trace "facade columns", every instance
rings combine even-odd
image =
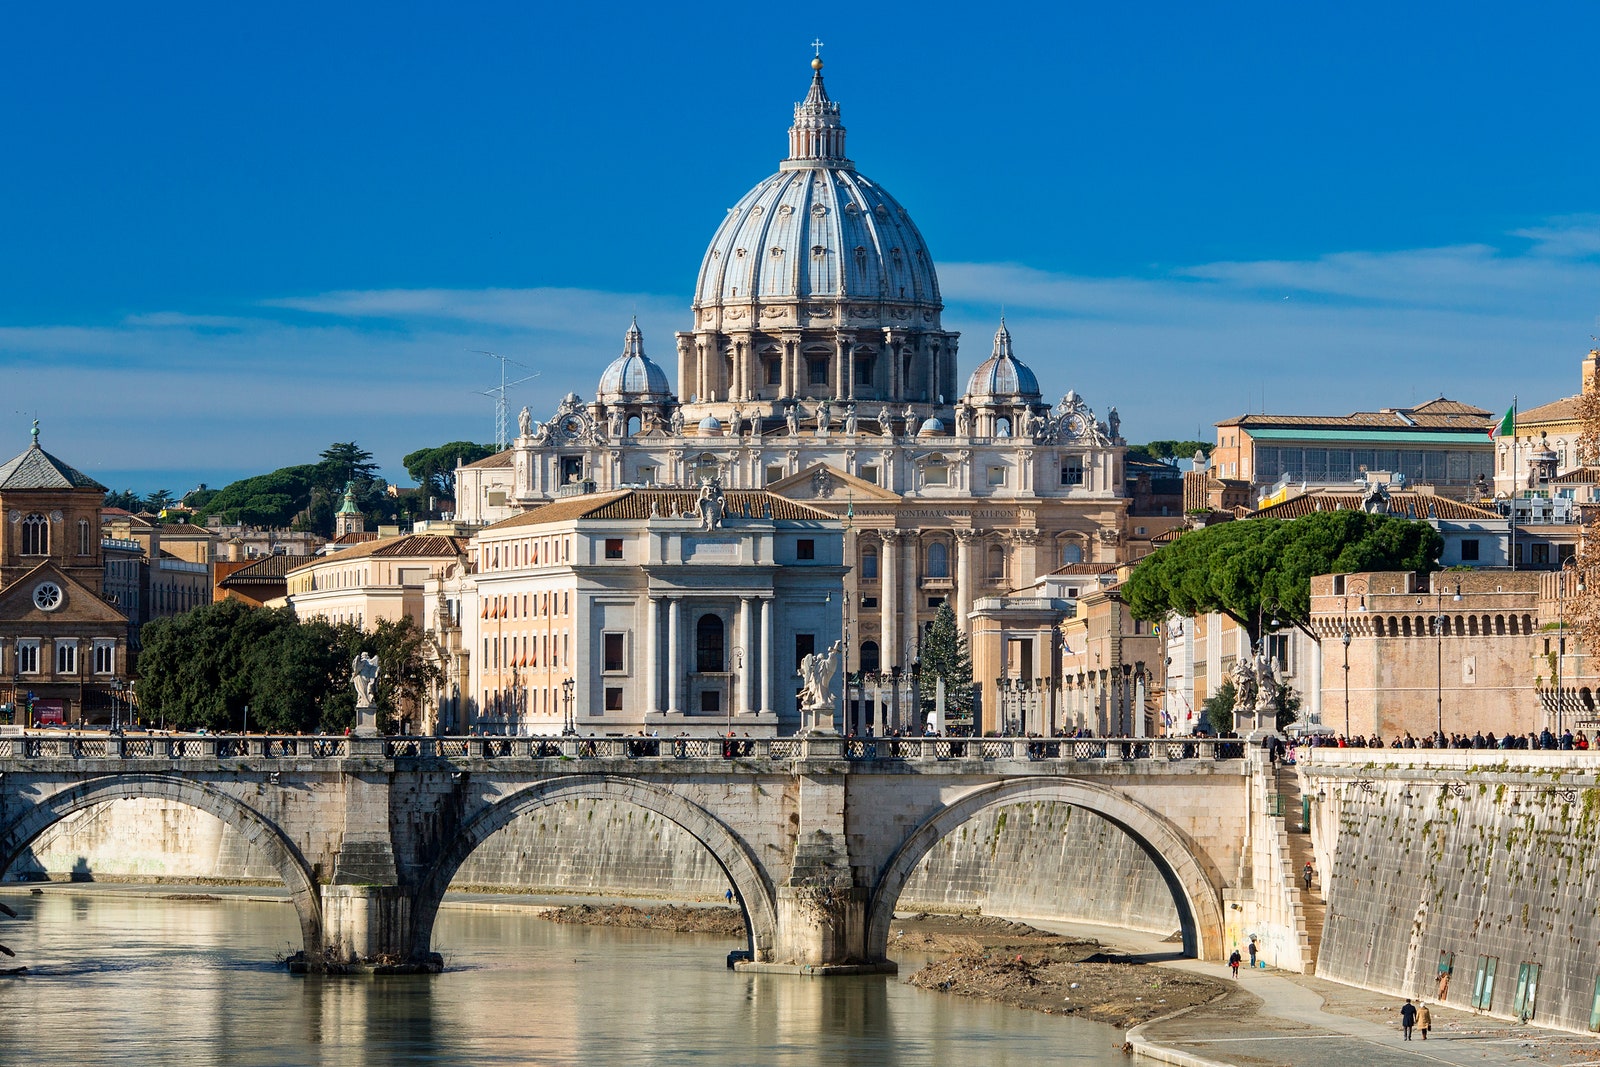
[[[642,661],[648,670],[647,679],[646,706],[648,714],[659,714],[661,710],[659,685],[660,679],[659,642],[659,617],[660,601],[654,596],[648,598],[646,646]]]
[[[907,533],[904,538],[906,550],[902,555],[903,581],[901,613],[904,620],[904,632],[900,635],[904,644],[902,666],[909,672],[912,659],[916,656],[915,641],[920,636],[918,626],[918,595],[917,552],[918,540],[915,533]]]
[[[669,687],[668,706],[668,713],[674,715],[681,714],[680,700],[682,689],[681,654],[681,598],[671,596],[668,601],[669,612],[668,635],[668,683]]]
[[[967,627],[967,618],[972,609],[973,598],[972,593],[972,557],[973,545],[980,533],[975,529],[956,529],[954,533],[957,544],[956,577],[956,612],[958,624],[964,631]]]
[[[898,582],[898,546],[902,538],[901,530],[880,530],[879,534],[882,544],[880,567],[880,619],[880,669],[887,671],[898,661],[896,622],[898,609],[896,602]]]
[[[755,667],[752,643],[753,632],[752,607],[752,597],[741,597],[739,605],[738,627],[739,631],[739,647],[743,650],[738,665],[739,669],[734,700],[734,708],[736,715],[751,712],[750,688],[749,681]]]
[[[760,643],[761,689],[760,714],[765,715],[772,715],[773,625],[772,597],[763,597],[760,602],[760,612],[761,638]]]

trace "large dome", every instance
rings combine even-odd
[[[625,337],[624,352],[606,368],[600,379],[598,390],[599,399],[604,402],[621,403],[662,403],[672,399],[670,386],[665,372],[645,355],[640,331],[635,317]]]
[[[839,121],[839,105],[828,98],[818,64],[807,98],[795,107],[795,123],[790,130],[790,154],[775,174],[758,184],[733,207],[711,241],[700,272],[695,299],[695,308],[823,300],[918,307],[936,313],[941,303],[934,265],[922,237],[905,209],[884,189],[860,173],[844,155],[844,128]],[[888,318],[927,323],[932,315],[902,313]]]

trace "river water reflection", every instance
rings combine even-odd
[[[295,913],[289,905],[240,899],[184,900],[165,893],[126,895],[49,889],[42,895],[4,895],[23,920],[0,922],[0,934],[33,972],[21,979],[0,979],[0,1064],[392,1065],[396,1064],[725,1065],[741,1064],[920,1065],[1126,1064],[1119,1031],[1107,1026],[920,991],[893,977],[819,979],[730,973],[723,962],[730,943],[701,936],[558,925],[520,911],[443,909],[434,936],[451,969],[437,977],[326,979],[289,977],[272,959],[300,946]]]

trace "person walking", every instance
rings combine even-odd
[[[1304,866],[1302,876],[1306,892],[1309,894],[1312,886],[1314,871],[1311,861],[1308,860]]]
[[[1408,1041],[1412,1040],[1412,1032],[1417,1016],[1417,1010],[1408,997],[1400,1011],[1404,1040]]]
[[[1236,948],[1229,958],[1228,963],[1232,971],[1233,977],[1237,978],[1240,965],[1242,961],[1240,953]]]
[[[1416,1025],[1421,1034],[1422,1040],[1426,1041],[1428,1037],[1428,1033],[1431,1027],[1431,1014],[1429,1008],[1424,1001],[1419,1007],[1416,1019]]]

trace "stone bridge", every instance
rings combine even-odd
[[[1124,831],[1148,854],[1173,895],[1187,955],[1224,958],[1224,902],[1249,893],[1252,816],[1260,814],[1259,765],[1234,743],[1127,739],[1084,740],[960,739],[848,740],[833,736],[779,739],[533,738],[365,738],[35,735],[0,739],[0,873],[51,825],[84,808],[120,799],[149,798],[193,806],[237,829],[278,872],[291,893],[312,965],[391,957],[426,962],[438,906],[457,869],[495,832],[552,804],[589,799],[633,805],[681,827],[712,855],[734,888],[746,919],[752,967],[823,974],[892,968],[886,950],[895,901],[919,862],[939,841],[996,805],[1058,801],[1094,814]],[[1106,892],[1118,892],[1117,871],[1106,871]]]

